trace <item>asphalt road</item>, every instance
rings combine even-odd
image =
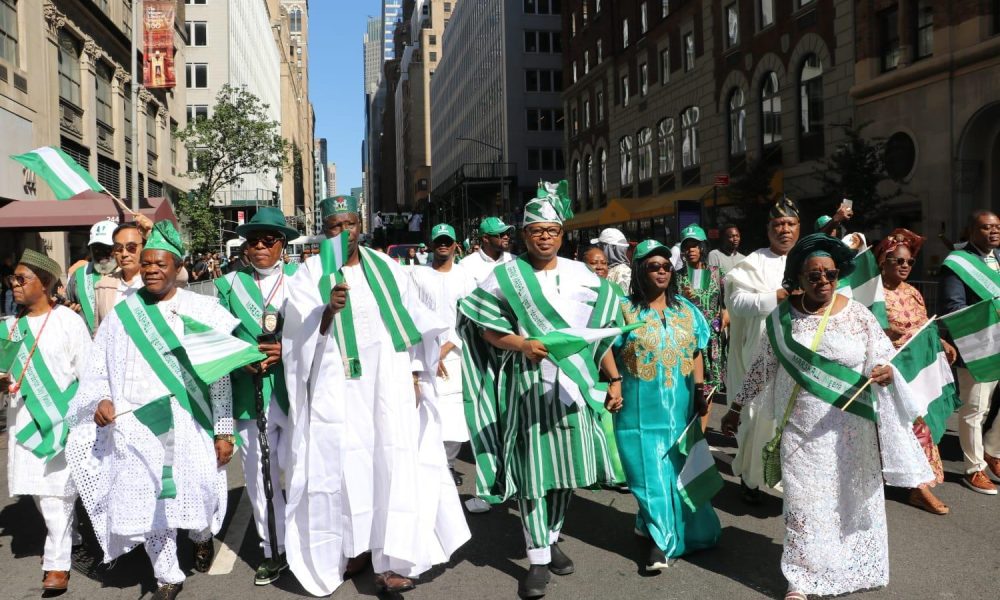
[[[782,597],[786,586],[779,568],[783,530],[780,499],[770,497],[760,506],[750,508],[740,501],[738,483],[729,475],[728,464],[734,451],[729,440],[709,434],[727,484],[714,503],[724,526],[719,547],[683,558],[658,575],[643,572],[633,530],[636,503],[630,495],[608,490],[578,492],[570,508],[562,546],[578,567],[576,574],[552,579],[547,599],[749,599]],[[888,488],[886,504],[890,531],[891,581],[887,589],[853,595],[864,599],[1000,598],[1000,512],[1000,497],[975,494],[959,484],[960,454],[953,424],[941,445],[948,480],[935,491],[952,509],[952,514],[940,518],[905,505],[905,492]],[[473,539],[457,552],[450,563],[426,574],[416,589],[404,595],[410,599],[515,599],[518,579],[528,568],[516,508],[508,504],[483,515],[467,515]],[[190,574],[180,598],[213,600],[302,598],[307,596],[290,573],[266,589],[253,586],[253,570],[261,558],[238,466],[229,468],[231,489],[228,518],[216,541],[217,557],[212,574],[192,572],[191,544],[181,535],[181,565]],[[41,589],[40,559],[44,540],[44,523],[30,498],[4,499],[0,503],[0,600],[40,597]],[[66,598],[148,599],[155,586],[147,557],[141,548],[108,566],[86,564],[87,554],[100,557],[92,537],[72,576]],[[345,599],[375,596],[370,571],[339,588],[332,598]],[[0,481],[6,481],[6,434],[0,441]],[[464,500],[472,491],[471,476],[461,488]],[[459,470],[471,475],[473,466],[464,461]],[[723,411],[717,406],[714,426]]]

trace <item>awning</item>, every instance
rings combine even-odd
[[[30,229],[34,231],[64,231],[78,229],[88,229],[97,222],[108,218],[121,222],[132,221],[131,215],[125,212],[107,195],[94,192],[85,192],[64,201],[12,201],[0,208],[0,230],[13,229]],[[177,219],[167,198],[147,198],[140,200],[140,213],[155,221],[168,219],[177,224]]]
[[[714,185],[706,185],[686,188],[666,194],[660,195],[646,201],[632,212],[632,219],[636,220],[673,215],[675,211],[676,202],[686,200],[702,201],[706,196],[710,195],[715,187]],[[724,189],[719,189],[720,200],[725,194]]]
[[[587,228],[598,227],[600,216],[604,212],[605,208],[596,209],[576,214],[573,218],[564,223],[564,229],[568,231]]]

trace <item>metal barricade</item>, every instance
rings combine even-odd
[[[217,289],[213,280],[204,280],[206,281],[192,282],[188,283],[185,289],[189,291],[203,295],[217,297]]]

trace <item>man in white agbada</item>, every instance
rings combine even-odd
[[[0,361],[0,389],[10,393],[7,422],[12,424],[8,444],[8,487],[10,496],[31,495],[45,520],[46,536],[42,563],[44,592],[58,592],[67,590],[73,541],[76,535],[73,508],[77,494],[62,450],[67,429],[64,417],[91,346],[90,336],[85,323],[75,312],[62,305],[52,306],[50,299],[61,274],[60,266],[49,257],[29,249],[25,251],[13,274],[13,296],[20,309],[17,316],[0,321],[0,338],[6,350],[7,360]]]
[[[479,285],[486,280],[497,265],[509,262],[515,257],[509,253],[511,236],[515,228],[504,223],[500,217],[487,217],[481,221],[479,226],[480,242],[479,249],[471,253],[462,259],[461,264]]]
[[[454,463],[463,443],[470,440],[462,392],[462,342],[456,331],[458,302],[476,288],[475,281],[462,266],[453,262],[458,247],[455,230],[451,225],[443,223],[433,227],[431,232],[432,262],[429,267],[412,269],[410,274],[422,301],[448,325],[448,329],[439,336],[440,362],[435,372],[422,372],[420,381],[421,401],[428,401],[440,420],[442,436],[450,470],[456,485],[462,485],[462,476],[454,470]]]
[[[736,398],[743,384],[745,375],[753,360],[764,336],[767,316],[790,294],[782,286],[787,254],[799,239],[800,229],[798,209],[792,200],[783,196],[770,211],[768,229],[769,247],[756,250],[730,270],[725,277],[726,302],[730,316],[730,336],[726,384],[730,399]],[[755,409],[750,409],[741,417],[742,406],[731,400],[729,412],[722,419],[722,433],[737,436],[738,450],[732,465],[734,475],[740,476],[743,498],[749,503],[760,502],[760,489],[764,485],[761,452],[764,445],[774,437],[776,424],[772,419],[758,418]]]
[[[66,449],[67,461],[107,563],[144,543],[158,587],[153,600],[173,600],[181,590],[185,575],[177,561],[176,529],[188,529],[194,545],[194,567],[202,573],[209,569],[213,555],[212,536],[220,530],[226,508],[227,490],[225,469],[234,449],[230,383],[226,376],[208,388],[194,382],[185,352],[169,351],[183,335],[182,314],[228,334],[239,322],[212,298],[175,288],[184,248],[179,235],[169,222],[159,222],[146,244],[140,260],[144,289],[120,303],[100,327],[90,359],[68,413],[71,429]],[[135,411],[165,399],[170,408],[172,446],[164,444],[148,426],[139,421]],[[171,456],[184,457],[174,463]],[[170,468],[173,485],[168,485]]]
[[[358,246],[359,222],[357,199],[342,195],[321,202],[324,232],[329,239],[347,231],[350,237],[346,248],[334,245],[341,237],[323,243],[319,256],[309,258],[288,283],[282,353],[288,387],[291,439],[285,544],[289,566],[303,587],[313,595],[329,595],[345,580],[363,571],[371,560],[378,591],[398,592],[414,588],[413,578],[444,561],[470,537],[430,406],[416,403],[415,387],[421,372],[436,370],[440,351],[435,339],[447,329],[421,302],[404,270],[384,255]],[[347,257],[339,270],[337,256]]]

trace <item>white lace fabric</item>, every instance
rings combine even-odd
[[[887,529],[884,504],[883,479],[892,486],[915,487],[934,478],[910,425],[915,417],[910,389],[896,371],[893,385],[877,388],[879,425],[839,409],[804,391],[800,391],[783,435],[781,451],[786,531],[781,567],[791,589],[818,595],[833,595],[886,586],[889,578]],[[823,356],[867,375],[875,365],[888,364],[895,350],[869,310],[852,300],[846,308],[831,317],[817,351]],[[749,404],[766,416],[782,418],[795,383],[779,364],[766,336],[736,401]],[[808,347],[818,328],[821,318],[792,311],[793,338]]]

